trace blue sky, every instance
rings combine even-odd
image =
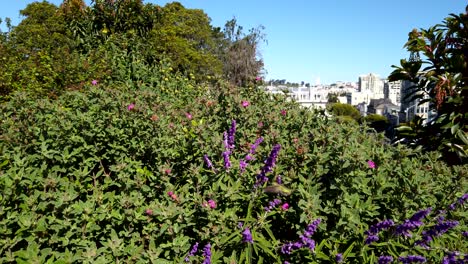
[[[260,25],[264,26],[268,43],[261,46],[261,51],[267,73],[265,79],[284,79],[295,82],[312,82],[331,83],[337,81],[357,81],[359,75],[372,72],[386,78],[392,70],[391,65],[398,64],[400,59],[408,57],[408,53],[402,48],[408,37],[408,32],[415,28],[427,28],[440,22],[451,13],[461,14],[465,9],[466,1],[456,0],[343,0],[291,0],[287,1],[271,0],[182,0],[180,1],[187,8],[203,9],[212,19],[212,25],[222,27],[226,21],[234,17],[246,29]],[[16,25],[20,21],[19,11],[32,1],[24,0],[13,0],[0,3],[0,18],[10,17]],[[143,2],[157,4],[162,6],[171,1],[146,0]],[[61,4],[61,0],[52,0],[53,4]]]

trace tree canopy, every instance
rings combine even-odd
[[[182,4],[175,2],[160,6],[137,0],[96,0],[88,7],[83,0],[65,0],[58,7],[46,1],[31,3],[19,12],[24,18],[18,26],[14,26],[7,32],[1,32],[0,47],[3,63],[10,66],[0,74],[0,94],[5,101],[11,92],[19,90],[34,91],[38,94],[54,94],[71,87],[76,88],[89,79],[91,70],[94,76],[101,76],[101,81],[111,81],[117,72],[124,67],[132,67],[120,65],[115,70],[115,58],[120,56],[122,64],[140,63],[149,69],[161,64],[170,65],[172,70],[192,79],[202,82],[209,80],[225,80],[235,85],[248,85],[262,72],[263,64],[257,47],[264,38],[263,27],[254,28],[245,34],[235,19],[228,21],[224,29],[212,26],[210,17],[202,10],[185,8]]]
[[[425,122],[412,122],[420,127],[406,127],[402,128],[407,135],[409,130],[414,132],[412,143],[428,150],[438,149],[444,151],[451,162],[460,162],[468,157],[468,40],[468,13],[458,15],[452,14],[441,23],[426,29],[414,30],[409,33],[409,38],[405,46],[412,55],[410,60],[403,59],[400,66],[393,66],[396,68],[389,77],[390,81],[405,80],[415,85],[413,91],[410,95],[412,100],[419,100],[420,104],[429,102],[430,108],[436,114],[434,118]],[[417,59],[421,57],[426,58],[425,60]]]

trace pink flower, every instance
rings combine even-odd
[[[281,209],[285,211],[289,209],[289,204],[288,203],[284,203],[281,207]]]
[[[242,101],[241,104],[244,108],[248,107],[250,105],[249,101]]]
[[[368,167],[372,169],[374,169],[376,167],[375,163],[371,160],[370,160],[366,163],[368,163]]]
[[[95,86],[99,83],[98,82],[97,80],[92,80],[91,84]]]
[[[262,78],[259,76],[258,75],[255,79],[256,81],[260,81]]]
[[[209,201],[208,199],[208,204],[211,209],[212,209],[216,208],[216,202],[215,201],[210,199]]]
[[[282,109],[281,111],[281,115],[286,116],[287,112],[285,109]]]
[[[258,125],[259,128],[262,128],[264,126],[263,122],[259,122]]]
[[[134,109],[135,105],[134,103],[130,103],[132,104],[128,105],[127,109],[130,111]]]
[[[192,119],[192,115],[189,113],[185,113],[185,114],[188,119]]]
[[[166,174],[170,174],[171,173],[171,169],[165,169],[164,172]]]
[[[146,209],[145,213],[148,215],[152,215],[153,213],[154,212],[150,209]]]
[[[167,194],[171,197],[171,199],[175,200],[173,201],[178,201],[178,198],[176,194],[175,194],[171,191],[170,190]]]

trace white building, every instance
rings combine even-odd
[[[387,98],[390,99],[392,103],[400,107],[401,105],[401,95],[402,85],[402,81],[392,81],[394,82],[385,81],[384,85],[384,89],[385,97],[383,98]]]
[[[363,75],[359,76],[359,92],[367,92],[367,91],[374,95],[372,99],[380,99],[385,97],[384,92],[384,82],[378,75],[371,73],[367,75]]]

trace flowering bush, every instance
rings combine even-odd
[[[467,166],[447,166],[437,160],[437,153],[417,154],[404,147],[387,145],[382,135],[363,132],[368,130],[352,123],[339,124],[316,112],[301,108],[283,98],[252,90],[231,93],[220,90],[209,90],[203,95],[196,89],[181,96],[161,93],[159,89],[125,91],[107,90],[99,85],[83,93],[67,91],[55,101],[45,100],[30,101],[27,95],[18,94],[8,103],[1,105],[0,140],[0,209],[0,262],[79,262],[230,263],[384,263],[412,261],[423,258],[430,263],[466,259],[466,214]],[[246,108],[242,104],[243,99],[253,103]]]

